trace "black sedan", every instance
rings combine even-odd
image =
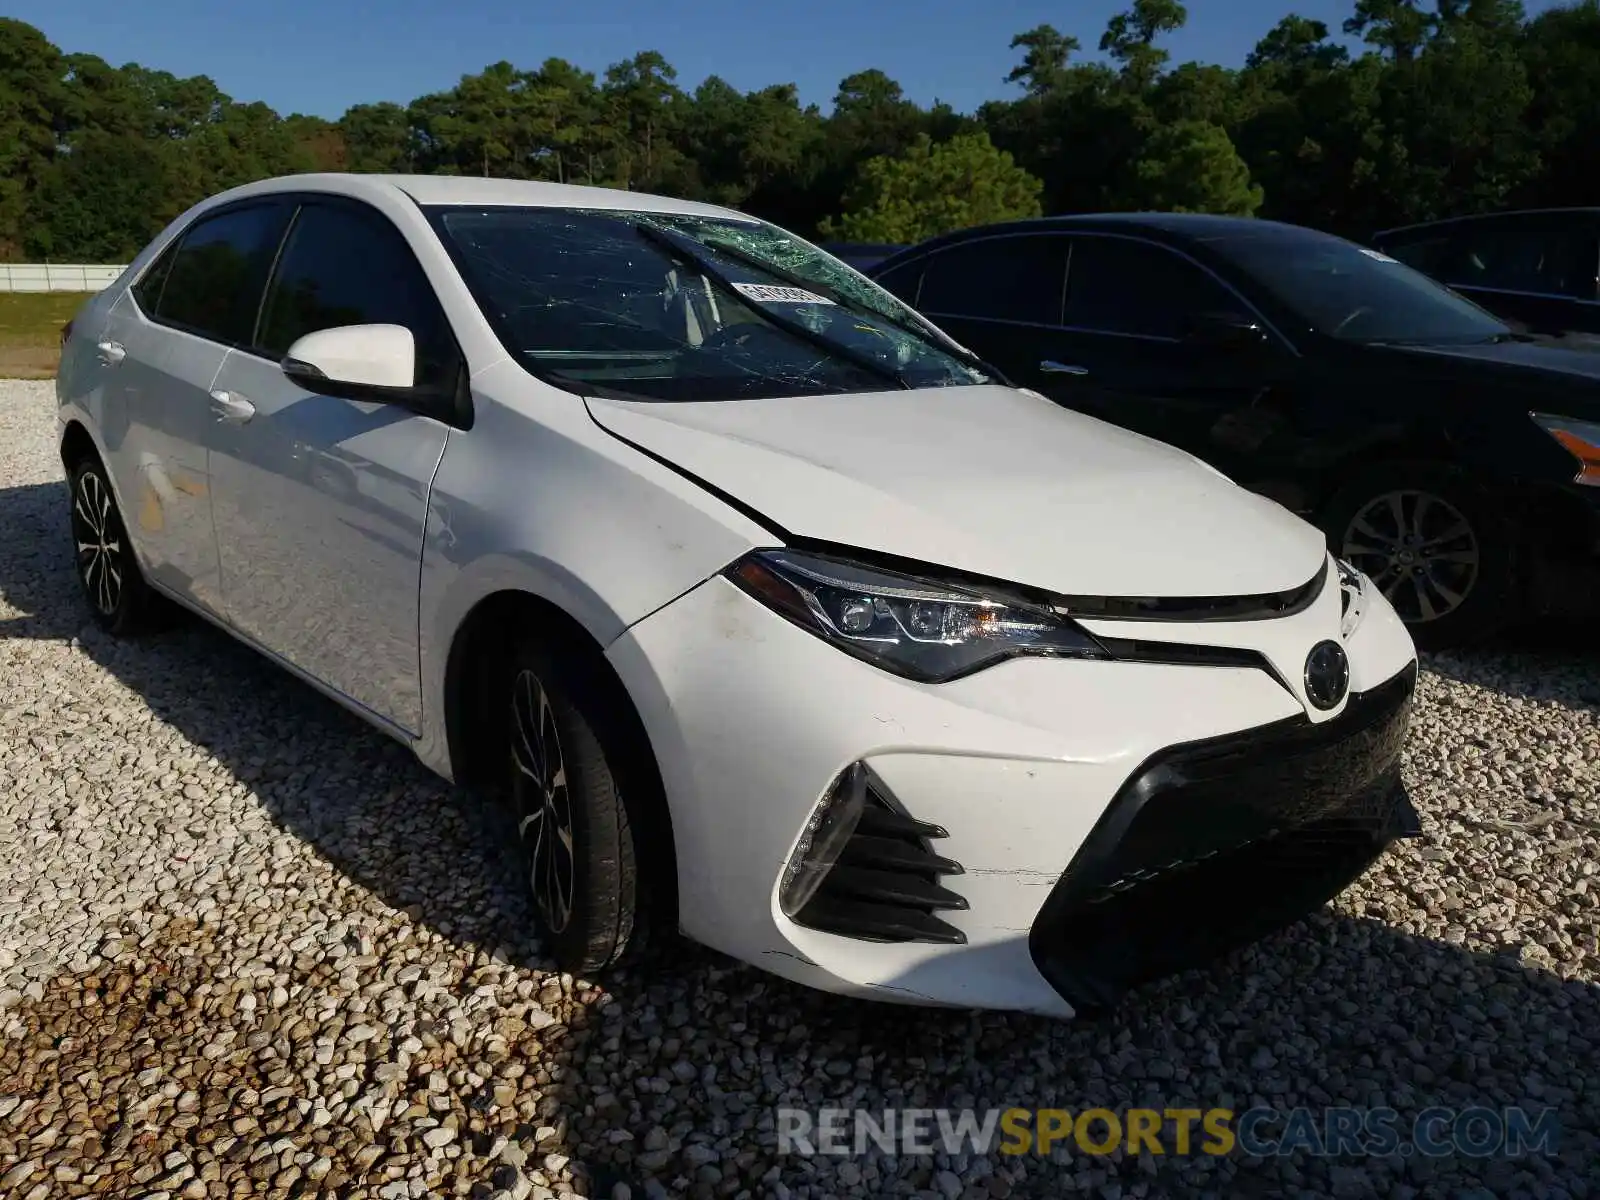
[[[1386,254],[1324,233],[1274,222],[1187,214],[1120,214],[1040,219],[965,230],[906,249],[873,268],[872,276],[1011,378],[1061,403],[1188,450],[1242,483],[1309,517],[1327,531],[1333,549],[1372,576],[1426,647],[1460,642],[1525,613],[1585,612],[1600,580],[1600,356],[1545,345]]]

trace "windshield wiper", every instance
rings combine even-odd
[[[1005,377],[998,370],[969,350],[954,342],[934,326],[911,322],[885,312],[851,297],[832,286],[809,278],[719,238],[704,243],[716,250],[777,278],[792,286],[811,291],[860,316],[883,321],[922,341],[936,340],[941,351],[1005,382]]]
[[[746,297],[720,269],[702,255],[680,244],[676,237],[656,227],[643,223],[633,223],[632,228],[641,238],[662,249],[682,266],[692,267],[715,285],[757,311],[775,327],[836,357],[909,390],[912,386],[900,371],[874,358],[832,340]]]

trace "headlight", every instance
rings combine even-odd
[[[1359,625],[1364,615],[1368,584],[1367,577],[1350,563],[1340,559],[1336,560],[1341,590],[1341,637],[1347,640]]]
[[[1579,468],[1573,482],[1600,487],[1600,424],[1575,420],[1547,414],[1531,413],[1531,418],[1576,459]]]
[[[1106,659],[1108,653],[1083,630],[1046,608],[1018,600],[870,567],[838,558],[787,550],[753,551],[727,571],[728,577],[769,608],[841,649],[896,674],[924,682],[942,682],[1010,657],[1026,654]]]

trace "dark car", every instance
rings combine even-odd
[[[1449,285],[1499,316],[1534,333],[1566,337],[1591,348],[1600,348],[1600,207],[1505,212],[1448,219],[1384,231],[1372,238],[1374,246]]]
[[[819,247],[859,271],[866,272],[905,247],[899,245],[872,243],[821,243]]]
[[[966,230],[920,244],[878,265],[872,276],[1007,375],[1060,403],[1189,450],[1243,484],[1309,517],[1328,533],[1332,549],[1373,577],[1425,646],[1461,641],[1526,612],[1584,611],[1600,575],[1600,355],[1540,345],[1466,299],[1381,252],[1314,230],[1266,221],[1181,214],[1123,214],[1039,219]]]

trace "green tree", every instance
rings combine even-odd
[[[1278,69],[1291,73],[1333,69],[1348,61],[1349,54],[1345,47],[1329,42],[1329,28],[1324,22],[1292,14],[1285,17],[1257,43],[1246,59],[1246,67],[1252,70]]]
[[[1082,49],[1078,38],[1062,34],[1051,25],[1042,24],[1012,38],[1008,48],[1024,50],[1023,61],[1005,76],[1005,82],[1022,85],[1029,95],[1041,96],[1061,86],[1072,55]]]
[[[78,140],[69,152],[59,156],[43,171],[35,194],[37,219],[31,222],[24,248],[31,257],[59,261],[101,263],[126,262],[185,207],[177,198],[171,149],[150,145],[95,129]]]
[[[1354,15],[1342,24],[1345,33],[1359,36],[1398,62],[1410,61],[1420,52],[1436,23],[1436,17],[1422,9],[1418,0],[1356,0]]]
[[[607,69],[600,94],[613,144],[611,175],[618,186],[648,188],[671,168],[667,158],[671,152],[668,129],[663,128],[679,93],[675,70],[657,51],[644,51]]]
[[[1556,205],[1592,202],[1595,181],[1600,173],[1600,69],[1600,1],[1583,0],[1575,5],[1548,9],[1528,24],[1521,51],[1529,88],[1529,102],[1523,119],[1536,144],[1544,169],[1524,180],[1516,195],[1522,203]]]
[[[338,128],[346,153],[346,169],[357,172],[378,173],[405,173],[411,169],[413,154],[412,126],[405,107],[390,102],[354,105],[339,118]]]
[[[1187,19],[1187,9],[1177,0],[1133,0],[1132,8],[1111,18],[1099,43],[1099,49],[1120,64],[1123,77],[1130,89],[1140,91],[1151,86],[1168,61],[1169,53],[1154,44],[1159,37],[1183,27]]]
[[[62,80],[65,64],[59,50],[34,27],[10,18],[0,18],[0,252],[14,253],[25,235],[26,209],[42,175],[54,157],[57,124],[63,116],[67,100]]]
[[[602,77],[556,57],[533,69],[503,61],[413,102],[356,104],[335,123],[231,98],[215,82],[59,50],[34,27],[0,18],[0,253],[80,254],[130,244],[198,199],[250,178],[307,170],[418,171],[630,186],[739,206],[802,232],[893,225],[902,231],[971,220],[968,209],[1011,211],[1009,200],[942,194],[966,186],[960,164],[1007,152],[1010,168],[1034,179],[1033,203],[1046,212],[1165,207],[1250,211],[1363,237],[1382,225],[1513,204],[1587,204],[1600,168],[1600,0],[1574,0],[1529,19],[1520,0],[1348,0],[1343,30],[1365,44],[1356,54],[1330,38],[1326,23],[1290,13],[1266,30],[1240,70],[1204,63],[1171,64],[1162,42],[1187,16],[1179,0],[1130,0],[1098,39],[1105,62],[1078,61],[1079,38],[1043,24],[1013,36],[1015,99],[990,101],[971,114],[913,103],[883,70],[863,69],[841,80],[828,115],[801,103],[791,82],[742,92],[713,77],[686,94],[663,56],[649,50],[610,65]]]
[[[1251,181],[1249,168],[1237,152],[1225,130],[1209,122],[1186,120],[1162,125],[1149,137],[1143,157],[1134,166],[1136,208],[1163,211],[1212,213],[1251,216],[1262,203],[1262,188]]]
[[[937,146],[924,134],[906,154],[895,158],[876,157],[863,164],[858,178],[846,195],[844,216],[822,223],[823,235],[855,241],[909,243],[962,227],[1040,215],[1041,182],[1015,165],[1011,155],[994,147],[985,133],[962,135]]]

